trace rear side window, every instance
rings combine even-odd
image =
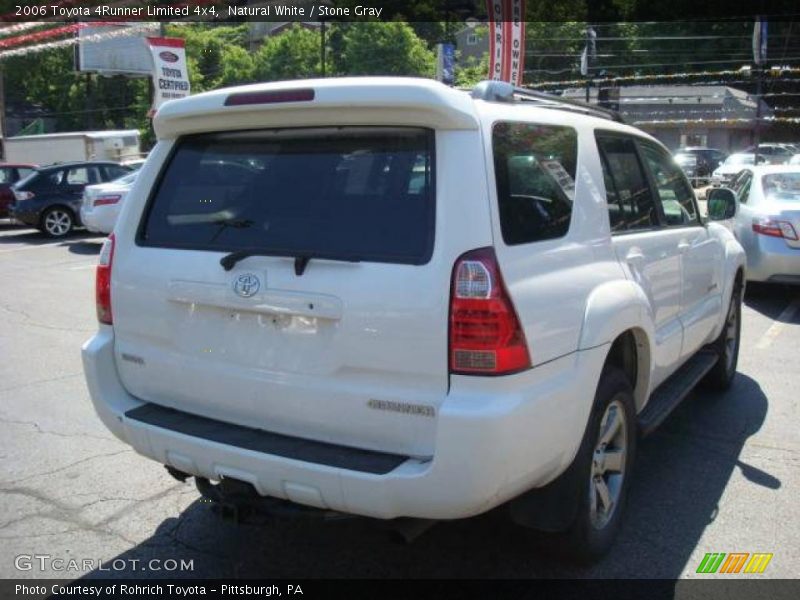
[[[569,229],[575,190],[575,178],[577,158],[577,133],[573,128],[514,122],[498,122],[493,127],[493,150],[501,230],[505,244],[516,245],[563,237]]]
[[[195,135],[181,138],[163,171],[139,233],[139,244],[179,248],[224,251],[255,249],[283,254],[424,265],[432,254],[435,210],[433,175],[434,139],[432,130],[416,128],[340,127],[326,128],[267,130]]]
[[[23,182],[20,183],[20,188],[35,192],[39,191],[42,192],[58,188],[64,180],[64,170],[57,170],[55,171],[49,171],[39,172],[32,175]]]
[[[635,143],[632,139],[616,135],[606,135],[598,134],[596,137],[604,176],[610,224],[612,233],[651,229],[659,226],[657,213],[650,187],[638,156]]]

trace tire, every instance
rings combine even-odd
[[[606,367],[599,382],[592,411],[576,461],[579,500],[577,514],[570,528],[562,534],[559,545],[564,559],[581,564],[587,564],[597,561],[609,550],[621,525],[636,452],[637,434],[633,393],[627,378],[619,369]],[[609,464],[609,456],[615,456],[614,462]]]
[[[69,234],[75,226],[75,217],[70,209],[60,206],[53,206],[45,211],[42,215],[40,228],[48,237],[55,238],[60,238]]]
[[[718,355],[718,361],[706,375],[701,382],[702,386],[707,389],[719,391],[726,391],[731,387],[736,373],[740,344],[741,322],[742,284],[738,281],[734,284],[734,288],[726,317],[725,323],[719,336],[710,346]]]

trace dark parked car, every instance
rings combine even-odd
[[[107,182],[116,179],[129,172],[129,168],[113,162],[76,162],[57,164],[37,169],[26,178],[13,185],[15,201],[10,208],[10,214],[15,220],[38,228],[50,237],[61,237],[68,234],[75,226],[80,225],[80,209],[84,189],[87,185]]]
[[[686,147],[678,150],[673,155],[676,162],[682,169],[690,180],[694,186],[710,182],[712,172],[729,156],[725,152],[715,149],[703,147]]]
[[[38,165],[24,164],[13,164],[5,163],[0,165],[0,218],[7,217],[9,205],[13,202],[14,196],[10,186],[31,174]]]

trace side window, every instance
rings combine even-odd
[[[97,167],[91,166],[93,167],[77,167],[68,169],[66,179],[67,185],[72,185],[77,186],[97,183],[101,182]]]
[[[662,206],[667,225],[676,226],[699,224],[695,203],[694,192],[681,170],[674,162],[670,156],[659,148],[646,143],[640,143],[645,161],[655,183],[658,198]]]
[[[57,170],[45,173],[42,173],[31,182],[27,187],[28,190],[35,192],[42,192],[59,188],[62,184],[64,180],[64,170]]]
[[[89,183],[89,173],[87,168],[83,167],[79,168],[74,168],[70,169],[67,173],[67,185],[84,185]]]
[[[504,241],[510,246],[563,237],[568,232],[575,192],[575,178],[577,158],[577,132],[572,128],[560,126],[547,126],[529,123],[513,122],[499,122],[494,125],[492,141],[501,229]]]
[[[126,175],[130,172],[129,169],[125,168],[121,166],[113,165],[106,165],[101,168],[104,170],[105,174],[104,180],[113,180],[117,179]]]
[[[596,138],[600,154],[606,190],[610,224],[612,233],[651,229],[659,226],[658,216],[652,194],[637,154],[635,144],[632,139],[616,135],[605,135],[599,134]]]

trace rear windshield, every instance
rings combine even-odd
[[[222,251],[254,249],[281,254],[412,264],[426,264],[432,252],[434,226],[433,131],[419,128],[340,127],[249,131],[187,136],[180,139],[161,176],[140,229],[138,241],[143,245]]]
[[[800,202],[800,172],[790,172],[786,173],[777,173],[764,175],[762,178],[762,184],[764,196],[771,200],[787,200]]]
[[[505,244],[515,245],[562,237],[568,232],[575,192],[575,179],[577,156],[577,133],[573,128],[514,122],[497,122],[493,129],[493,149],[501,229]]]

